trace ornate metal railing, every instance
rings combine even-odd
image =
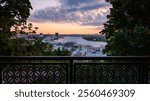
[[[64,57],[66,56],[60,57],[40,57],[34,56],[36,57],[0,57],[0,83],[7,84],[37,84],[35,83],[42,84],[49,84],[47,83],[54,84],[52,83],[59,84],[94,84],[92,83],[99,84],[110,84],[115,83],[123,84],[146,83],[150,83],[150,57],[123,57],[119,56],[115,57]]]

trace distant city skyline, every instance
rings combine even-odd
[[[48,34],[48,33],[52,34],[56,32],[64,34],[94,34],[99,32],[103,27],[103,23],[107,21],[106,17],[109,13],[109,8],[112,6],[108,3],[104,1],[106,0],[30,0],[33,8],[33,10],[31,10],[31,14],[28,20],[28,22],[34,23],[33,24],[34,26],[39,27],[39,31],[38,29],[37,33],[43,33]]]

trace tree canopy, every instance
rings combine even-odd
[[[26,22],[27,19],[30,14],[30,9],[32,9],[32,8],[31,4],[29,0],[0,0],[0,21],[1,25],[0,23],[0,28],[2,32],[10,31],[10,28],[16,24],[19,24],[20,25]]]
[[[0,47],[1,45],[0,51],[0,55],[11,55],[11,42],[10,38],[12,35],[11,31],[10,31],[12,27],[16,25],[20,25],[25,24],[27,19],[30,14],[30,9],[32,9],[32,8],[31,4],[29,0],[0,0]]]
[[[137,55],[150,55],[150,32],[150,9],[149,4],[150,6],[150,0],[106,0],[106,1],[111,3],[112,4],[112,8],[110,9],[110,13],[107,17],[108,21],[104,24],[104,28],[101,32],[101,33],[106,34],[107,44],[105,50],[104,48],[104,53],[106,53],[108,55],[122,55],[126,56]]]

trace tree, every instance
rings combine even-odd
[[[44,56],[51,55],[52,54],[52,50],[53,46],[50,44],[42,42],[41,39],[37,39],[39,38],[32,40],[28,41],[28,43],[26,47],[27,53],[24,55],[29,56]]]
[[[34,28],[36,32],[39,28],[38,27],[34,27]]]
[[[13,50],[9,48],[11,48],[11,38],[13,33],[10,32],[12,31],[10,31],[13,26],[16,26],[25,24],[27,19],[30,14],[30,9],[32,9],[31,4],[29,0],[0,0],[0,47],[1,45],[0,51],[0,55],[11,55],[11,51],[9,50]],[[17,31],[17,26],[16,29]]]
[[[29,23],[28,26],[29,33],[32,33],[32,29],[33,25],[32,23]]]
[[[122,55],[126,56],[137,55],[150,55],[150,45],[147,43],[150,43],[150,32],[149,34],[150,28],[150,10],[149,6],[150,4],[150,0],[107,0],[108,3],[109,1],[112,5],[112,7],[110,10],[110,14],[107,16],[108,20],[104,25],[104,29],[100,32],[106,35],[107,43],[106,48],[102,51],[105,51],[103,52],[109,55]]]
[[[11,27],[15,25],[15,24],[19,24],[20,25],[25,23],[27,19],[30,14],[30,9],[32,9],[31,5],[29,0],[1,0],[0,3],[0,23],[1,21],[0,28],[2,32],[4,32],[8,31],[9,32]]]
[[[33,24],[31,23],[27,23],[22,25],[17,25],[13,26],[13,29],[16,34],[18,33],[19,34],[23,34],[36,33],[39,28],[38,27],[34,27],[34,30],[33,28]]]

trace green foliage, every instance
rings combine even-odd
[[[32,9],[31,4],[29,0],[1,0],[0,3],[0,19],[1,25],[0,23],[0,28],[2,32],[9,32],[11,27],[17,24],[21,25],[21,24],[25,23],[27,19],[30,14],[30,9]]]
[[[40,39],[26,40],[22,38],[18,38],[16,39],[12,39],[11,41],[11,45],[10,49],[11,55],[16,56],[51,56],[53,55],[53,51],[51,50],[53,50],[53,46],[51,44],[43,43]]]
[[[38,27],[34,27],[34,30],[33,28],[33,24],[31,23],[24,23],[26,24],[19,25],[15,25],[11,28],[14,30],[13,33],[14,31],[14,35],[19,33],[20,34],[25,34],[36,33],[36,32],[39,28]]]
[[[111,3],[113,8],[110,9],[110,14],[107,16],[108,20],[104,25],[104,29],[102,31],[103,34],[106,34],[107,43],[105,50],[104,48],[104,53],[108,54],[109,55],[150,55],[150,45],[147,43],[150,43],[150,36],[149,32],[150,28],[150,10],[149,6],[150,4],[150,0],[106,0]]]
[[[27,19],[30,14],[30,9],[32,9],[31,5],[29,0],[0,0],[0,47],[1,45],[0,50],[0,55],[12,55],[11,52],[13,49],[10,48],[12,47],[11,44],[12,44],[11,41],[11,37],[13,33],[12,34],[10,30],[11,28],[12,27],[16,25],[20,25],[25,24]]]
[[[109,38],[109,42],[110,42],[103,51],[106,52],[107,52],[108,55],[115,55],[128,56],[135,55],[133,56],[137,55],[139,56],[146,55],[150,55],[150,47],[148,47],[150,42],[150,35],[148,34],[147,33],[148,29],[144,27],[138,26],[137,26],[132,30],[134,31],[122,30],[124,31],[119,31],[114,33],[113,37]]]
[[[83,39],[90,41],[106,41],[106,40],[105,36],[99,35],[87,35],[83,36]]]
[[[0,33],[0,55],[3,55],[1,56],[6,55],[11,55],[10,44],[10,39],[9,39],[7,34]]]

